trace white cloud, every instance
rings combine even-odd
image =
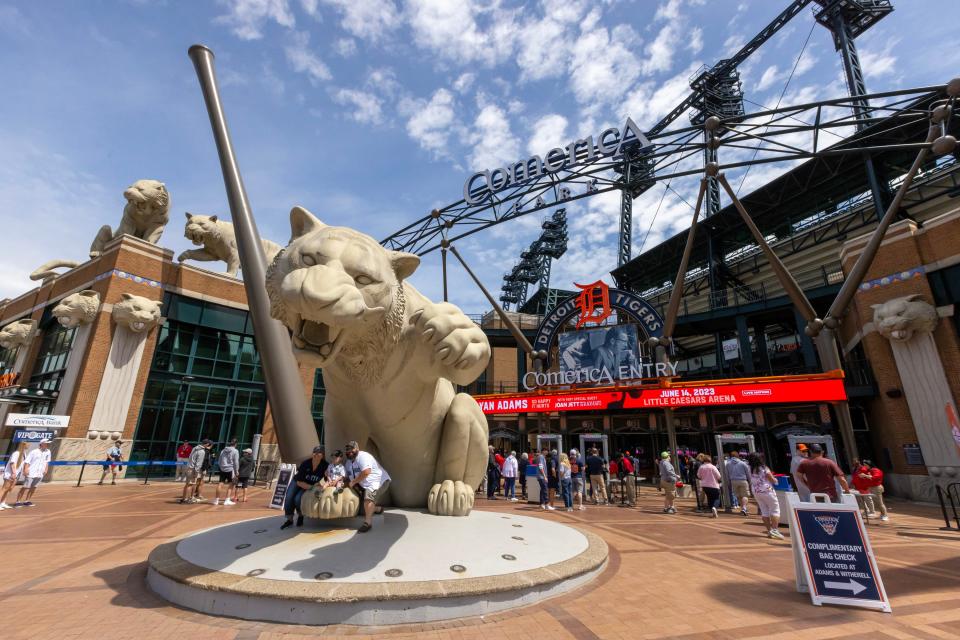
[[[402,100],[399,106],[402,112],[409,114],[406,128],[408,133],[422,148],[431,152],[437,157],[450,157],[447,149],[452,127],[455,121],[454,100],[453,94],[448,90],[441,88],[436,91],[429,101],[419,100]]]
[[[571,88],[577,101],[582,104],[602,105],[616,102],[635,81],[640,73],[640,62],[622,39],[625,33],[616,31],[612,33],[602,26],[598,26],[599,15],[593,11],[583,22],[583,30],[572,48],[572,58],[569,71]]]
[[[695,27],[690,31],[688,43],[686,48],[695,55],[701,51],[703,47],[703,30],[699,27]]]
[[[468,137],[468,141],[474,148],[469,160],[471,167],[480,170],[497,167],[518,160],[520,144],[518,140],[512,133],[508,116],[501,108],[493,104],[488,104],[482,108],[475,121],[473,130]]]
[[[324,4],[334,8],[342,15],[341,25],[347,32],[361,39],[376,42],[389,32],[399,27],[401,23],[400,16],[395,3],[391,0],[323,0]]]
[[[756,85],[755,89],[758,91],[764,91],[774,84],[773,83],[777,81],[779,77],[779,70],[777,65],[771,65],[766,68]]]
[[[453,83],[453,87],[457,92],[462,94],[468,92],[475,80],[475,74],[470,72],[465,72],[458,77]]]
[[[333,95],[333,100],[339,104],[351,107],[347,112],[347,116],[360,123],[379,124],[382,120],[382,102],[377,96],[371,93],[352,89],[339,89]]]
[[[214,23],[227,25],[235,35],[244,40],[255,40],[263,37],[262,29],[267,22],[273,21],[282,26],[292,29],[295,25],[295,18],[286,0],[218,0],[219,4],[227,7],[228,13],[215,18]]]
[[[496,5],[487,11],[493,18],[489,27],[485,32],[476,20],[484,8],[472,0],[408,0],[406,13],[417,45],[434,52],[444,59],[462,65],[475,62],[490,66],[511,56],[517,36],[517,29],[513,12]]]
[[[860,50],[860,62],[865,76],[875,78],[893,74],[896,70],[897,57],[892,54],[892,50],[899,40],[896,39],[890,39],[882,50],[877,50],[866,48]]]
[[[577,23],[581,20],[589,5],[586,1],[544,0],[541,4],[543,15],[529,20],[522,26],[518,39],[518,49],[516,61],[521,71],[521,81],[534,81],[560,76],[566,71],[571,55],[571,43],[575,40]]]
[[[527,146],[529,154],[543,156],[550,149],[564,144],[566,140],[566,130],[568,123],[567,119],[559,114],[549,114],[540,118],[533,126],[533,131]]]
[[[332,77],[329,69],[318,56],[309,49],[309,34],[305,32],[294,32],[284,49],[288,61],[296,72],[306,73],[314,84],[320,81],[328,80]]]
[[[655,87],[654,83],[648,82],[641,84],[628,94],[619,108],[618,119],[622,119],[628,116],[632,117],[640,127],[648,128],[669,112],[690,93],[688,78],[702,64],[696,61],[674,76]]]
[[[392,98],[400,92],[401,86],[397,79],[395,72],[391,68],[385,67],[370,70],[365,81],[365,87],[369,90],[380,94],[388,98]]]
[[[346,58],[353,56],[357,50],[356,42],[351,38],[340,38],[335,40],[332,46],[335,53],[340,56]]]

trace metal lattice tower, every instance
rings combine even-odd
[[[833,37],[835,48],[841,54],[849,93],[852,97],[863,96],[867,94],[863,73],[854,40],[881,19],[893,11],[890,0],[814,0],[822,9],[815,14],[816,21],[828,29]],[[856,129],[861,130],[867,126],[866,120],[870,114],[869,104],[865,99],[855,102],[854,108],[859,121]]]
[[[853,109],[856,116],[856,128],[859,132],[868,126],[871,113],[869,101],[864,97],[867,93],[862,68],[854,40],[881,19],[893,11],[890,0],[814,0],[822,9],[814,14],[816,21],[828,29],[833,37],[835,48],[841,54],[849,95],[854,98]],[[881,211],[890,200],[891,194],[889,184],[886,180],[881,180],[871,158],[865,154],[864,160],[867,177],[874,201],[878,219]]]
[[[552,216],[542,223],[542,233],[529,247],[521,253],[521,261],[502,277],[504,281],[500,298],[505,310],[510,310],[510,305],[515,305],[517,309],[527,301],[528,285],[537,283],[547,296],[547,305],[551,308],[549,298],[549,285],[552,260],[560,258],[566,252],[568,239],[565,207],[554,211]],[[557,303],[554,299],[553,306]]]

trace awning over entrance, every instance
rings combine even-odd
[[[493,394],[474,397],[485,414],[532,413],[620,409],[648,409],[705,406],[774,404],[789,403],[836,402],[847,399],[841,370],[823,374],[684,382],[673,381],[655,385],[628,387],[611,387],[583,390],[568,390],[553,392],[533,392],[525,394]]]

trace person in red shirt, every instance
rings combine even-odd
[[[175,481],[185,481],[187,474],[187,464],[193,449],[187,440],[183,440],[176,450],[176,455],[178,464],[175,469]]]
[[[871,480],[869,490],[873,500],[873,506],[879,510],[881,515],[881,521],[888,521],[889,519],[886,507],[883,498],[884,489],[883,482],[883,472],[878,468],[869,460],[863,460],[862,465],[868,470]]]
[[[636,489],[634,473],[634,467],[630,459],[629,452],[625,452],[620,459],[620,469],[623,475],[621,479],[625,490],[625,495],[626,501],[629,506],[635,506],[636,500]]]
[[[870,491],[873,481],[869,471],[869,467],[863,463],[858,461],[854,461],[854,469],[851,475],[852,484],[856,492],[856,496],[861,508],[865,510],[868,518],[874,515],[874,508],[873,499]]]
[[[843,472],[835,462],[823,456],[823,448],[818,444],[811,444],[808,449],[810,457],[802,461],[797,468],[797,473],[801,480],[809,489],[811,493],[821,493],[829,495],[832,502],[839,502],[835,482],[839,483],[844,492],[849,493],[850,489],[845,476]]]

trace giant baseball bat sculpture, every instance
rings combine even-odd
[[[281,457],[284,462],[294,462],[309,457],[312,450],[319,442],[287,331],[283,324],[270,316],[270,306],[265,284],[266,259],[252,214],[230,138],[217,85],[213,62],[213,51],[202,45],[195,45],[189,48],[188,54],[195,66],[212,127],[220,161],[233,223],[246,293]]]

